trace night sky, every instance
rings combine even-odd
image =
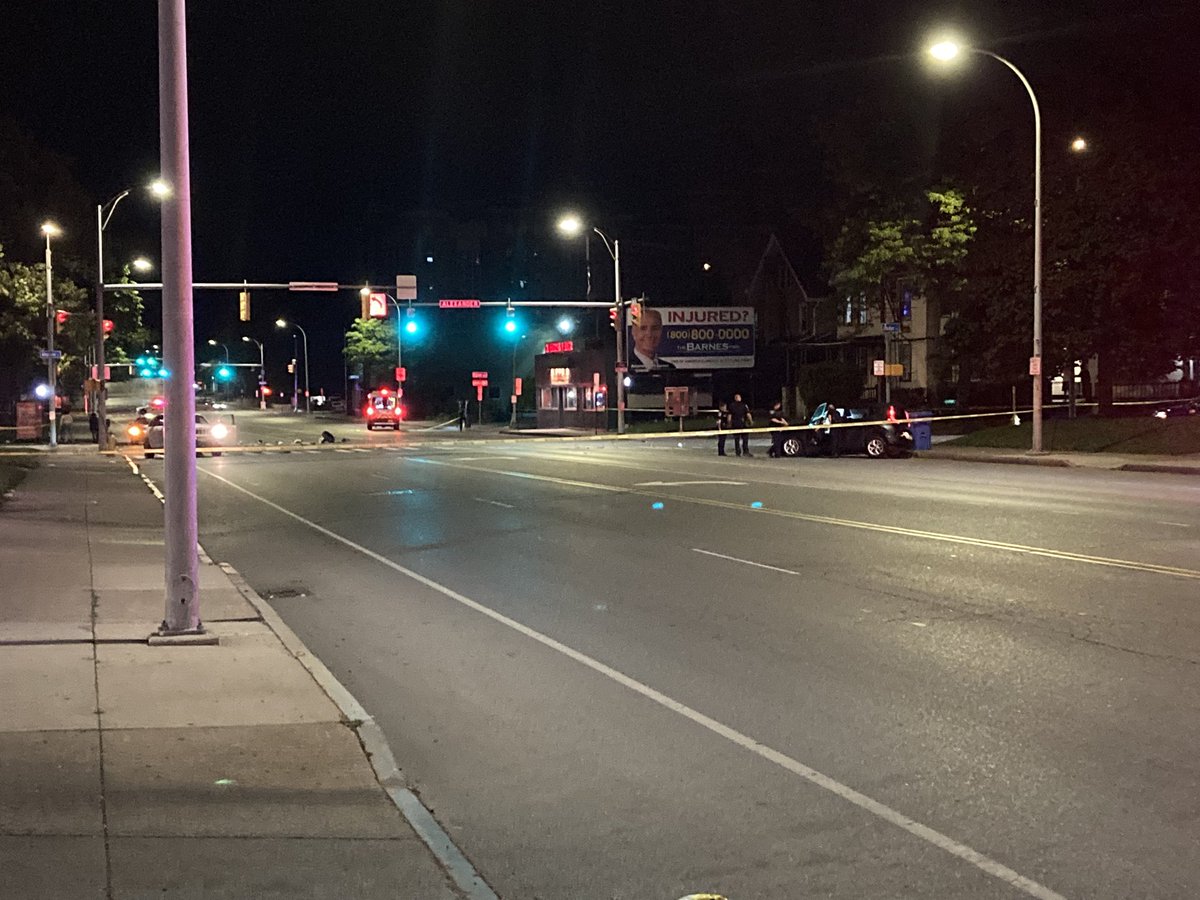
[[[904,124],[896,144],[878,151],[880,165],[943,165],[949,124],[976,116],[1011,117],[1016,128],[1029,128],[1028,102],[1011,75],[980,60],[954,78],[931,77],[915,54],[934,25],[945,25],[1016,60],[1040,92],[1049,147],[1124,93],[1178,111],[1182,90],[1195,112],[1193,41],[1199,31],[1186,3],[1131,4],[1033,0],[976,3],[858,2],[622,3],[286,1],[189,3],[191,139],[196,279],[389,281],[399,272],[415,271],[426,286],[439,276],[438,263],[422,272],[427,252],[439,259],[462,248],[422,244],[415,222],[486,223],[527,259],[538,253],[540,278],[527,295],[582,296],[581,247],[558,240],[552,228],[557,211],[576,207],[622,240],[626,296],[647,291],[661,302],[688,302],[697,295],[700,262],[713,261],[722,289],[737,294],[772,231],[779,234],[813,293],[821,293],[821,217],[837,200],[821,138],[851,109],[876,104]],[[146,0],[71,3],[19,0],[4,7],[5,52],[0,55],[0,109],[48,148],[66,156],[92,204],[155,175],[158,166],[156,5]],[[151,203],[132,198],[124,202],[107,235],[114,254],[155,253],[157,221]],[[315,322],[328,298],[256,297],[256,320],[282,311]],[[228,303],[197,297],[197,330],[237,336]],[[432,294],[501,297],[513,284],[451,284]],[[596,292],[609,291],[603,247],[592,245]],[[328,332],[335,336],[354,313],[345,294]],[[88,211],[46,210],[46,214],[88,222]],[[77,251],[87,257],[95,238],[88,233]]]

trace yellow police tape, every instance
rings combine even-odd
[[[616,441],[679,440],[683,438],[705,438],[738,434],[767,435],[777,431],[792,432],[887,424],[900,425],[909,423],[1004,417],[1009,419],[1014,414],[1011,410],[1006,412],[968,414],[904,419],[893,422],[886,420],[857,420],[832,424],[811,424],[722,430],[718,429],[680,432],[671,431],[625,434],[602,433],[582,435],[538,435],[510,433],[503,437],[473,438],[447,438],[432,443],[422,433],[424,429],[401,433],[422,435],[421,445],[435,443],[441,446],[475,446],[503,444],[611,442]],[[349,444],[288,443],[284,444],[241,445],[196,448],[199,455],[282,453],[317,450],[323,452],[332,452],[338,450],[358,450],[365,451],[406,446],[392,443],[363,446],[357,443]],[[142,448],[127,445],[121,448],[101,452],[110,455],[116,454],[128,456]],[[1030,413],[1027,409],[1016,410],[1018,415]],[[161,456],[163,449],[157,448],[155,454]]]

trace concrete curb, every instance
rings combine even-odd
[[[1038,466],[1064,468],[1076,467],[1070,461],[1055,457],[983,455],[938,452],[918,451],[913,454],[917,458],[999,464]]]
[[[1118,471],[1159,473],[1189,475],[1200,475],[1200,467],[1190,466],[1180,466],[1168,464],[1156,464],[1126,463],[1119,467]]]
[[[1061,468],[1092,469],[1099,471],[1115,471],[1191,475],[1200,475],[1200,466],[1175,465],[1168,463],[1151,463],[1129,462],[1113,465],[1094,465],[1084,461],[1076,461],[1058,456],[1044,456],[971,454],[951,451],[921,451],[915,454],[917,458],[999,464],[1040,466]]]
[[[408,787],[382,730],[357,700],[310,650],[269,604],[245,580],[230,564],[216,563],[234,586],[256,610],[264,622],[305,669],[341,712],[347,725],[354,730],[382,788],[459,889],[470,900],[500,900],[415,793]]]

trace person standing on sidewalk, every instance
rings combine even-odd
[[[716,417],[716,426],[718,431],[723,432],[729,429],[730,425],[728,406],[723,402],[719,404]],[[724,433],[720,433],[717,439],[717,455],[724,457],[727,455],[725,450],[727,437]]]
[[[732,430],[743,429],[751,427],[753,423],[751,413],[747,404],[743,402],[740,393],[735,393],[732,401],[728,407]],[[748,444],[748,434],[734,434],[734,448],[736,456],[751,456]]]
[[[61,443],[72,443],[72,436],[74,419],[69,409],[64,411],[59,424],[59,433],[58,438]]]
[[[771,448],[769,455],[773,458],[782,458],[783,454],[783,448],[784,432],[780,430],[771,431]],[[787,428],[789,423],[783,415],[782,402],[776,402],[770,410],[770,424],[779,428]]]
[[[99,443],[99,419],[97,413],[93,410],[89,416],[89,426],[91,434],[91,439],[93,443]]]

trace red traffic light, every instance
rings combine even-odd
[[[114,328],[114,322],[109,319],[103,319],[102,322],[102,329],[104,334],[109,334],[113,332]]]
[[[610,326],[615,330],[618,326],[618,308],[614,306],[609,309]]]

